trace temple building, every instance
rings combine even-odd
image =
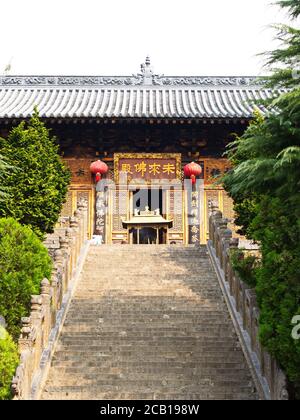
[[[272,98],[272,91],[264,87],[261,81],[254,77],[179,77],[154,74],[148,56],[138,75],[126,76],[5,76],[0,76],[0,136],[6,137],[10,129],[24,119],[29,119],[35,106],[47,126],[58,139],[62,156],[72,171],[72,181],[66,203],[63,209],[63,215],[71,215],[79,199],[84,198],[89,202],[89,234],[101,236],[103,243],[146,243],[203,244],[207,242],[208,228],[208,200],[213,199],[228,218],[233,218],[232,202],[215,180],[231,167],[223,155],[234,134],[242,134],[251,119],[258,99]],[[202,170],[195,187],[189,192],[183,191],[184,177],[183,167],[194,161]],[[106,187],[97,191],[94,175],[90,171],[91,163],[99,160],[107,164],[107,171],[103,178],[106,182]],[[167,179],[172,187],[163,187],[161,179]]]

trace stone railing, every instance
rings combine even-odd
[[[257,303],[255,290],[242,281],[239,276],[233,269],[230,262],[230,251],[239,247],[239,238],[232,238],[232,232],[228,227],[228,220],[223,218],[222,214],[214,204],[210,202],[209,235],[208,250],[215,268],[237,331],[246,357],[253,374],[260,396],[265,399],[272,400],[286,400],[289,398],[287,390],[287,382],[286,377],[274,359],[264,349],[258,339],[259,321],[259,311]]]
[[[79,274],[81,261],[86,247],[88,235],[88,226],[87,203],[80,201],[73,217],[63,218],[59,222],[53,233],[47,236],[45,244],[53,261],[53,270],[51,279],[43,279],[41,283],[41,294],[31,297],[31,311],[29,316],[22,319],[22,326],[19,340],[20,362],[12,382],[12,388],[14,399],[35,399],[42,385],[61,326],[72,292],[75,280]]]

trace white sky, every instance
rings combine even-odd
[[[0,74],[13,56],[11,74],[129,75],[139,72],[140,65],[149,53],[155,73],[170,75],[255,75],[261,73],[261,58],[255,57],[258,53],[274,47],[273,38],[274,32],[266,27],[270,24],[283,21],[283,13],[270,4],[273,0],[99,0],[0,0]]]

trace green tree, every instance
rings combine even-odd
[[[50,279],[52,268],[52,263],[47,250],[38,237],[30,227],[22,225],[10,217],[7,219],[3,218],[0,221],[0,315],[5,318],[8,331],[16,341],[19,337],[21,317],[28,316],[30,309],[31,294],[39,294],[41,281],[45,278]]]
[[[66,195],[70,179],[70,173],[61,160],[55,138],[51,138],[48,130],[39,118],[36,110],[29,123],[22,122],[10,132],[8,138],[0,140],[0,152],[7,163],[16,169],[7,172],[3,178],[2,183],[9,193],[8,197],[0,203],[0,217],[12,217],[24,224],[31,226],[41,238],[44,234],[52,231],[61,211]]]
[[[298,399],[300,396],[300,340],[294,340],[291,335],[292,329],[291,319],[296,315],[300,315],[300,157],[300,80],[297,67],[300,62],[300,30],[286,26],[281,26],[279,35],[283,43],[282,47],[268,54],[268,66],[278,65],[269,81],[270,86],[290,88],[286,92],[270,102],[271,112],[264,117],[258,114],[245,133],[230,146],[229,155],[234,167],[224,178],[224,186],[236,203],[235,208],[238,214],[237,220],[242,226],[242,230],[251,238],[259,242],[261,246],[262,258],[260,267],[256,269],[256,290],[261,313],[260,322],[260,337],[263,344],[279,362],[295,387]],[[300,13],[299,1],[280,1],[282,7],[288,7],[292,17],[298,17]]]
[[[9,168],[6,162],[4,161],[2,156],[0,154],[0,200],[3,200],[4,197],[7,197],[7,195],[5,191],[5,187],[3,185],[3,180],[6,175]]]
[[[288,8],[290,13],[293,18],[297,18],[300,14],[300,4],[298,0],[282,0],[277,2],[277,4],[281,6],[283,8]]]
[[[292,87],[299,86],[300,78],[300,29],[287,25],[274,25],[275,30],[277,30],[277,40],[281,41],[281,46],[276,50],[265,53],[268,68],[269,66],[273,73],[269,80],[269,85],[277,87]],[[283,0],[276,3],[281,6],[281,7],[288,10],[291,18],[297,19],[300,15],[300,5],[298,0]]]
[[[0,324],[0,400],[6,400],[11,398],[11,382],[17,366],[19,361],[19,357],[17,347],[10,336],[4,328]]]
[[[238,233],[246,236],[252,239],[251,223],[257,212],[257,206],[261,193],[259,193],[254,189],[251,190],[242,188],[239,182],[232,182],[232,178],[233,172],[229,172],[228,176],[225,176],[222,180],[224,187],[230,194],[234,201],[234,208],[236,216],[235,222],[239,229]],[[240,172],[243,168],[244,162],[249,162],[256,158],[257,154],[256,148],[252,146],[253,138],[257,139],[260,146],[259,139],[264,138],[265,134],[263,127],[264,118],[257,110],[254,114],[254,118],[247,130],[242,137],[236,137],[235,141],[229,144],[227,155],[235,169],[234,176],[238,177]],[[241,177],[241,182],[243,182],[243,177]]]

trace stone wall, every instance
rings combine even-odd
[[[232,232],[228,227],[228,220],[224,219],[222,214],[212,202],[210,203],[209,236],[208,248],[213,263],[215,267],[232,316],[235,321],[235,326],[240,330],[239,333],[244,349],[248,356],[248,361],[252,366],[252,370],[256,379],[257,385],[266,399],[275,400],[286,400],[289,398],[287,390],[287,379],[275,360],[262,346],[259,341],[258,335],[259,325],[259,311],[257,303],[255,290],[242,281],[239,276],[233,269],[230,262],[230,251],[239,246],[239,238],[232,238]]]
[[[12,388],[14,399],[34,399],[42,380],[44,371],[50,358],[62,319],[66,304],[70,297],[69,292],[76,274],[81,253],[88,237],[88,225],[87,202],[80,201],[73,216],[61,218],[53,234],[47,236],[45,244],[53,261],[53,270],[51,279],[42,279],[41,284],[41,294],[31,297],[31,311],[29,316],[22,319],[22,326],[19,340],[20,362],[12,382]]]

